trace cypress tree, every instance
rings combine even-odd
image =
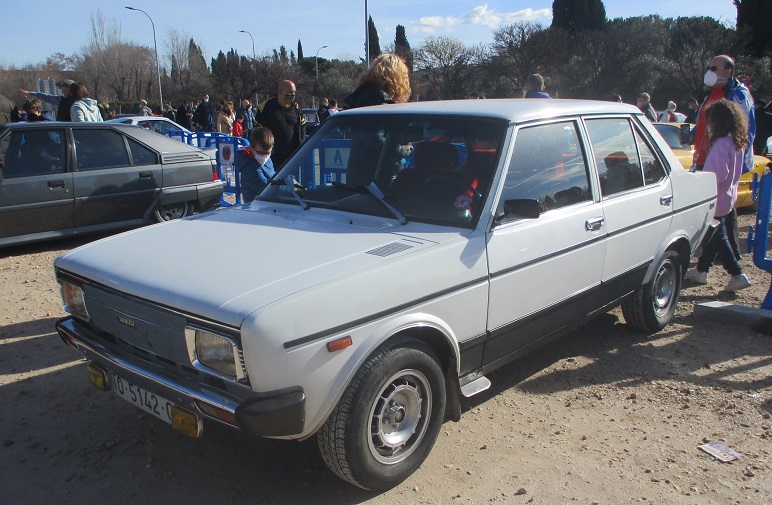
[[[554,0],[552,5],[553,15],[552,28],[561,28],[573,34],[584,31],[591,30],[600,30],[604,28],[606,20],[605,8],[603,4],[602,0]]]

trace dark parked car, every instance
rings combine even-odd
[[[175,219],[194,212],[201,212],[217,208],[223,189],[213,157],[202,150],[136,126],[102,123],[63,123],[43,122],[13,124],[0,128],[0,246],[23,243],[76,234],[122,228]]]

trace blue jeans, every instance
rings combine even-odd
[[[697,269],[700,272],[707,272],[715,259],[718,257],[727,272],[732,276],[741,275],[743,271],[731,247],[727,233],[726,222],[727,215],[716,218],[720,223],[715,233],[709,242],[704,246],[702,254],[698,260]]]

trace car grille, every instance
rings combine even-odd
[[[191,365],[184,332],[186,326],[191,324],[236,337],[237,332],[229,328],[223,332],[223,327],[141,299],[132,297],[87,283],[83,287],[91,322],[92,330],[99,339],[99,343],[111,352],[121,356],[136,364],[147,363],[163,368],[173,375],[183,376],[225,391],[231,390],[230,382],[218,377],[202,372]],[[241,359],[243,367],[243,355]]]

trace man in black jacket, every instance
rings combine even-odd
[[[299,105],[295,102],[296,92],[295,84],[289,80],[283,80],[279,82],[277,96],[263,102],[257,109],[255,121],[261,125],[270,129],[273,134],[275,141],[272,157],[273,163],[277,171],[305,139],[306,122]]]

